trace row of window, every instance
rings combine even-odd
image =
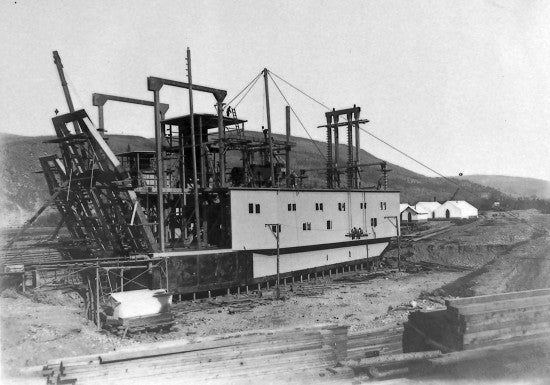
[[[311,222],[304,222],[303,225],[303,230],[306,231],[311,231]],[[329,231],[330,230],[334,227],[333,226],[332,220],[327,220],[326,223],[326,227]],[[371,227],[376,227],[377,225],[377,218],[371,218]]]
[[[253,213],[260,214],[260,204],[249,203],[248,205],[249,213]],[[346,211],[346,202],[338,202],[338,211]],[[324,211],[323,203],[315,203],[315,211]],[[296,203],[289,203],[287,207],[289,211],[296,211]],[[380,202],[380,210],[387,210],[386,202]],[[360,202],[360,209],[367,209],[367,203],[365,202]]]

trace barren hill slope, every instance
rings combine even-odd
[[[0,208],[3,214],[0,226],[9,222],[15,225],[27,219],[48,197],[47,187],[43,175],[35,172],[40,171],[39,157],[58,153],[57,145],[43,142],[54,137],[50,136],[38,136],[32,137],[0,134],[0,158],[2,159],[0,193]],[[456,189],[455,185],[441,178],[433,178],[418,174],[397,165],[389,164],[389,189],[401,191],[401,201],[413,204],[419,200],[433,200],[446,201]],[[291,140],[297,144],[292,153],[292,169],[325,168],[324,156],[326,145],[321,142],[313,142],[306,138],[294,137]],[[124,152],[128,150],[154,150],[154,140],[137,136],[109,135],[108,143],[115,153]],[[480,204],[483,199],[500,196],[499,191],[468,181],[460,180],[461,189],[456,199],[465,199],[475,204]],[[363,175],[363,186],[376,186],[380,177],[379,167],[370,167]],[[306,183],[312,187],[324,187],[325,174],[320,171],[310,173]],[[381,160],[361,149],[360,156],[360,163],[380,161]],[[261,139],[263,134],[258,132],[247,132]],[[233,162],[238,162],[237,156],[230,156],[229,163]],[[342,145],[340,154],[344,155],[346,146]],[[284,140],[282,136],[274,135],[277,139]],[[340,164],[344,164],[344,156]]]
[[[495,175],[465,175],[464,178],[479,184],[497,189],[507,194],[517,197],[530,197],[534,196],[541,199],[550,199],[550,181],[532,178]]]

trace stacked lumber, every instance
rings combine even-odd
[[[50,384],[72,383],[83,384],[97,384],[114,383],[121,384],[152,383],[158,384],[171,383],[191,384],[202,383],[257,383],[263,380],[292,381],[313,380],[315,384],[321,378],[327,378],[336,371],[326,370],[333,367],[345,356],[346,348],[347,326],[321,325],[316,327],[246,332],[199,338],[192,341],[183,340],[143,345],[137,348],[95,355],[59,359],[50,361],[43,368],[42,374]]]
[[[533,290],[449,300],[446,301],[447,310],[431,312],[419,312],[411,313],[405,327],[403,344],[405,352],[425,350],[436,348],[446,352],[476,349],[483,347],[529,339],[544,338],[550,336],[550,289]]]
[[[402,342],[403,326],[391,326],[389,327],[383,327],[376,329],[371,329],[365,332],[350,334],[348,335],[347,350],[347,359],[352,360],[356,360],[383,355],[398,354],[403,352],[402,347]]]

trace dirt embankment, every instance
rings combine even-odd
[[[502,213],[491,213],[480,217],[477,221],[461,225],[457,224],[444,233],[425,239],[416,242],[412,241],[403,241],[401,247],[401,255],[403,259],[412,262],[418,262],[423,261],[452,266],[457,266],[475,269],[483,267],[497,257],[508,254],[514,248],[527,243],[542,235],[539,230],[541,218],[549,217],[538,213],[529,211],[518,213],[514,212],[510,214]],[[386,256],[393,258],[397,258],[397,249],[387,251]]]
[[[456,225],[446,232],[417,242],[403,242],[401,252],[404,259],[410,262],[428,262],[442,265],[462,267],[472,270],[469,274],[463,275],[453,282],[447,283],[437,290],[436,294],[443,296],[471,296],[550,287],[550,236],[547,232],[550,227],[550,215],[541,214],[533,210],[508,213],[490,213],[481,217],[477,221],[463,225]],[[398,251],[394,249],[385,254],[390,257],[396,257]]]

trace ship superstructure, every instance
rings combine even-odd
[[[103,260],[116,259],[123,270],[125,261],[162,261],[162,268],[150,275],[148,286],[166,286],[173,293],[179,294],[254,284],[273,278],[277,274],[289,276],[328,269],[369,263],[383,252],[396,232],[397,219],[399,215],[399,193],[387,189],[387,170],[385,162],[363,164],[359,162],[359,126],[369,121],[360,118],[360,106],[325,113],[326,124],[318,126],[327,133],[326,188],[309,188],[302,182],[307,172],[292,162],[290,108],[286,106],[286,124],[284,141],[273,136],[269,115],[268,70],[261,71],[265,78],[268,128],[245,129],[246,120],[237,117],[235,109],[224,105],[226,90],[192,84],[190,65],[188,82],[148,77],[148,88],[153,94],[152,102],[94,93],[94,104],[100,108],[100,127],[95,127],[83,109],[53,118],[62,157],[45,157],[41,161],[54,201],[71,233],[83,245],[74,258]],[[104,138],[103,104],[109,100],[142,104],[153,107],[155,119],[155,151],[128,151],[115,155]],[[188,115],[167,118],[168,105],[160,103],[160,90],[168,86],[189,89],[190,110]],[[210,93],[216,101],[216,114],[193,113],[193,92]],[[369,166],[380,166],[382,181],[366,189],[360,172]],[[120,289],[136,273],[130,273],[121,279]]]

